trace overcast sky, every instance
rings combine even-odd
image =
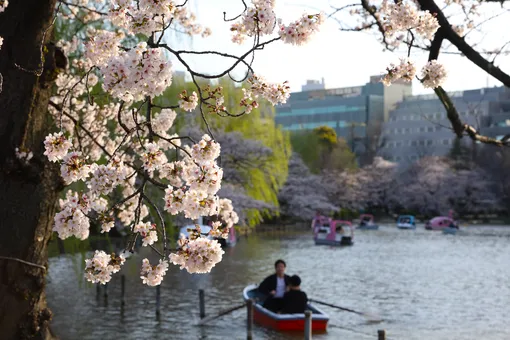
[[[263,75],[270,81],[279,82],[288,80],[293,91],[299,91],[307,79],[320,79],[324,76],[327,88],[354,86],[366,83],[371,75],[381,74],[391,62],[397,62],[402,53],[384,52],[374,33],[342,32],[338,29],[339,25],[335,20],[329,19],[312,41],[305,46],[292,46],[277,42],[256,53],[254,65],[256,73]],[[249,49],[249,44],[242,46],[231,43],[230,23],[223,22],[223,11],[227,11],[227,17],[237,16],[243,9],[241,0],[195,0],[193,5],[192,0],[190,8],[195,10],[200,23],[211,28],[214,34],[207,38],[195,37],[191,40],[175,42],[173,38],[166,39],[181,48],[197,50],[213,50],[227,52],[239,55]],[[453,91],[490,86],[501,86],[498,81],[489,77],[475,65],[461,57],[443,54],[439,59],[449,69],[449,77],[444,87],[448,91]],[[323,9],[328,12],[330,0],[316,0],[312,1],[298,0],[278,0],[277,16],[288,22],[299,17],[303,12],[313,13],[318,12],[312,8]],[[206,57],[194,58],[187,56],[186,58],[195,69],[205,72],[221,71],[232,62],[215,57]],[[499,57],[497,64],[502,65],[504,70],[510,70],[510,57]],[[414,94],[431,93],[415,81],[413,88]],[[418,53],[412,57],[420,67],[426,60],[426,55]],[[504,37],[499,34],[494,37],[484,37],[484,43],[494,38],[503,41]],[[175,61],[175,68],[183,68]],[[342,22],[351,18],[343,17]],[[313,8],[304,3],[313,4]]]

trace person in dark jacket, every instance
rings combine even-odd
[[[283,301],[283,305],[281,313],[286,314],[300,314],[304,313],[307,308],[308,299],[306,293],[300,290],[301,281],[300,276],[294,275],[289,279],[289,291],[284,294]]]
[[[274,312],[278,312],[282,307],[282,300],[289,282],[290,277],[285,274],[286,265],[285,261],[280,259],[275,262],[275,269],[276,273],[269,276],[265,278],[258,288],[259,292],[263,294],[267,297],[263,305],[266,308]]]

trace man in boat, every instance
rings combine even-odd
[[[283,301],[283,307],[281,311],[282,314],[300,314],[304,313],[307,308],[308,300],[307,296],[300,288],[301,280],[299,276],[293,275],[289,280],[289,290],[284,294]]]
[[[273,274],[264,279],[264,281],[260,284],[258,288],[259,292],[267,296],[263,306],[268,309],[275,312],[279,311],[283,306],[283,297],[285,293],[291,277],[285,274],[286,265],[285,261],[280,259],[275,262],[275,274]]]

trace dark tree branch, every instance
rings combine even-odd
[[[505,86],[510,87],[510,76],[504,72],[498,67],[483,57],[480,53],[475,50],[461,37],[455,32],[445,15],[437,5],[434,0],[417,0],[423,10],[427,10],[434,15],[435,15],[440,25],[444,35],[444,38],[449,41],[472,62],[490,75],[502,82]]]

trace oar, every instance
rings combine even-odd
[[[231,308],[221,311],[215,315],[208,317],[205,318],[201,320],[200,321],[197,325],[202,325],[208,322],[227,314],[246,306],[246,305],[244,302],[243,304],[235,306]]]
[[[364,316],[365,317],[371,321],[382,321],[382,319],[376,316],[366,313],[361,312],[347,308],[339,306],[324,302],[314,299],[309,299],[309,301],[327,306],[349,312]]]

